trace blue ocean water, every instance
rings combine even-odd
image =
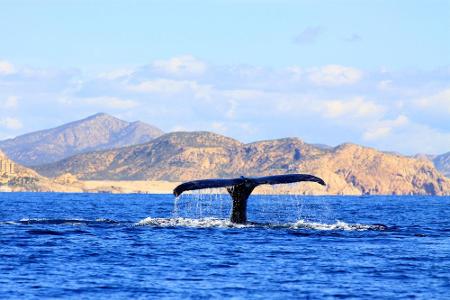
[[[374,196],[352,197],[253,196],[249,200],[249,220],[256,222],[248,225],[233,225],[227,221],[231,202],[226,195],[187,195],[174,202],[172,195],[53,194],[49,193],[1,193],[0,198],[0,299],[35,299],[58,298],[91,299],[160,298],[192,298],[281,299],[304,298],[314,299],[331,298],[399,298],[442,299],[450,297],[450,197],[409,197]]]

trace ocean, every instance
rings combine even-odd
[[[228,221],[231,201],[227,195],[213,194],[199,194],[185,195],[175,201],[173,195],[138,195],[31,193],[0,193],[0,299],[130,299],[209,299],[213,298],[256,299],[327,299],[331,298],[378,299],[450,299],[450,197],[404,196],[323,196],[319,197],[283,195],[267,196],[252,195],[249,200],[248,217],[252,224],[235,226]]]

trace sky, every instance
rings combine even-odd
[[[245,142],[286,137],[298,137],[309,143],[336,145],[349,142],[410,155],[418,153],[440,154],[450,151],[450,0],[413,1],[390,0],[358,1],[290,1],[278,0],[180,1],[20,0],[0,0],[0,140],[29,132],[53,127],[100,112],[104,112],[129,121],[140,120],[156,126],[167,132],[185,130],[208,130],[229,136]]]

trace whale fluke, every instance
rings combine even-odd
[[[306,174],[288,174],[286,175],[280,175],[268,176],[264,177],[252,178],[254,182],[258,184],[258,185],[265,184],[275,185],[276,184],[285,184],[298,182],[305,181],[316,182],[322,185],[325,185],[325,182],[320,178],[312,175]]]
[[[263,184],[268,184],[272,185],[279,184],[285,184],[306,181],[315,182],[325,186],[325,182],[321,178],[307,174],[289,174],[285,175],[279,175],[260,177],[243,177],[231,179],[210,179],[198,180],[186,182],[178,186],[173,190],[173,194],[177,197],[187,190],[196,190],[210,188],[216,188],[225,187],[233,200],[233,207],[230,219],[230,221],[234,223],[245,224],[247,221],[247,201],[249,196],[256,187]]]

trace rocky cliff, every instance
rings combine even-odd
[[[111,180],[154,180],[183,181],[198,178],[249,176],[259,176],[273,174],[296,173],[311,173],[322,177],[327,183],[326,188],[310,183],[305,183],[289,186],[289,190],[298,193],[317,194],[420,194],[441,195],[450,193],[450,180],[438,172],[430,161],[412,158],[351,144],[345,144],[334,148],[320,147],[305,143],[301,139],[289,138],[244,144],[233,139],[209,132],[179,132],[164,135],[148,143],[111,150],[80,154],[55,163],[39,166],[34,169],[43,175],[55,177],[65,173],[71,173],[82,179]]]
[[[29,166],[39,164],[54,162],[79,153],[104,149],[108,149],[147,142],[162,134],[161,130],[150,125],[140,122],[127,122],[116,118],[109,115],[100,113],[89,117],[85,119],[73,122],[54,128],[46,130],[34,132],[16,137],[16,138],[0,141],[0,147],[10,158],[19,163]]]
[[[40,175],[35,171],[25,167],[10,160],[8,156],[4,152],[0,151],[0,161],[14,164],[14,170],[11,172],[10,168],[7,171],[3,170],[0,173],[0,191],[49,191],[52,189],[48,188],[52,185],[52,181]]]

